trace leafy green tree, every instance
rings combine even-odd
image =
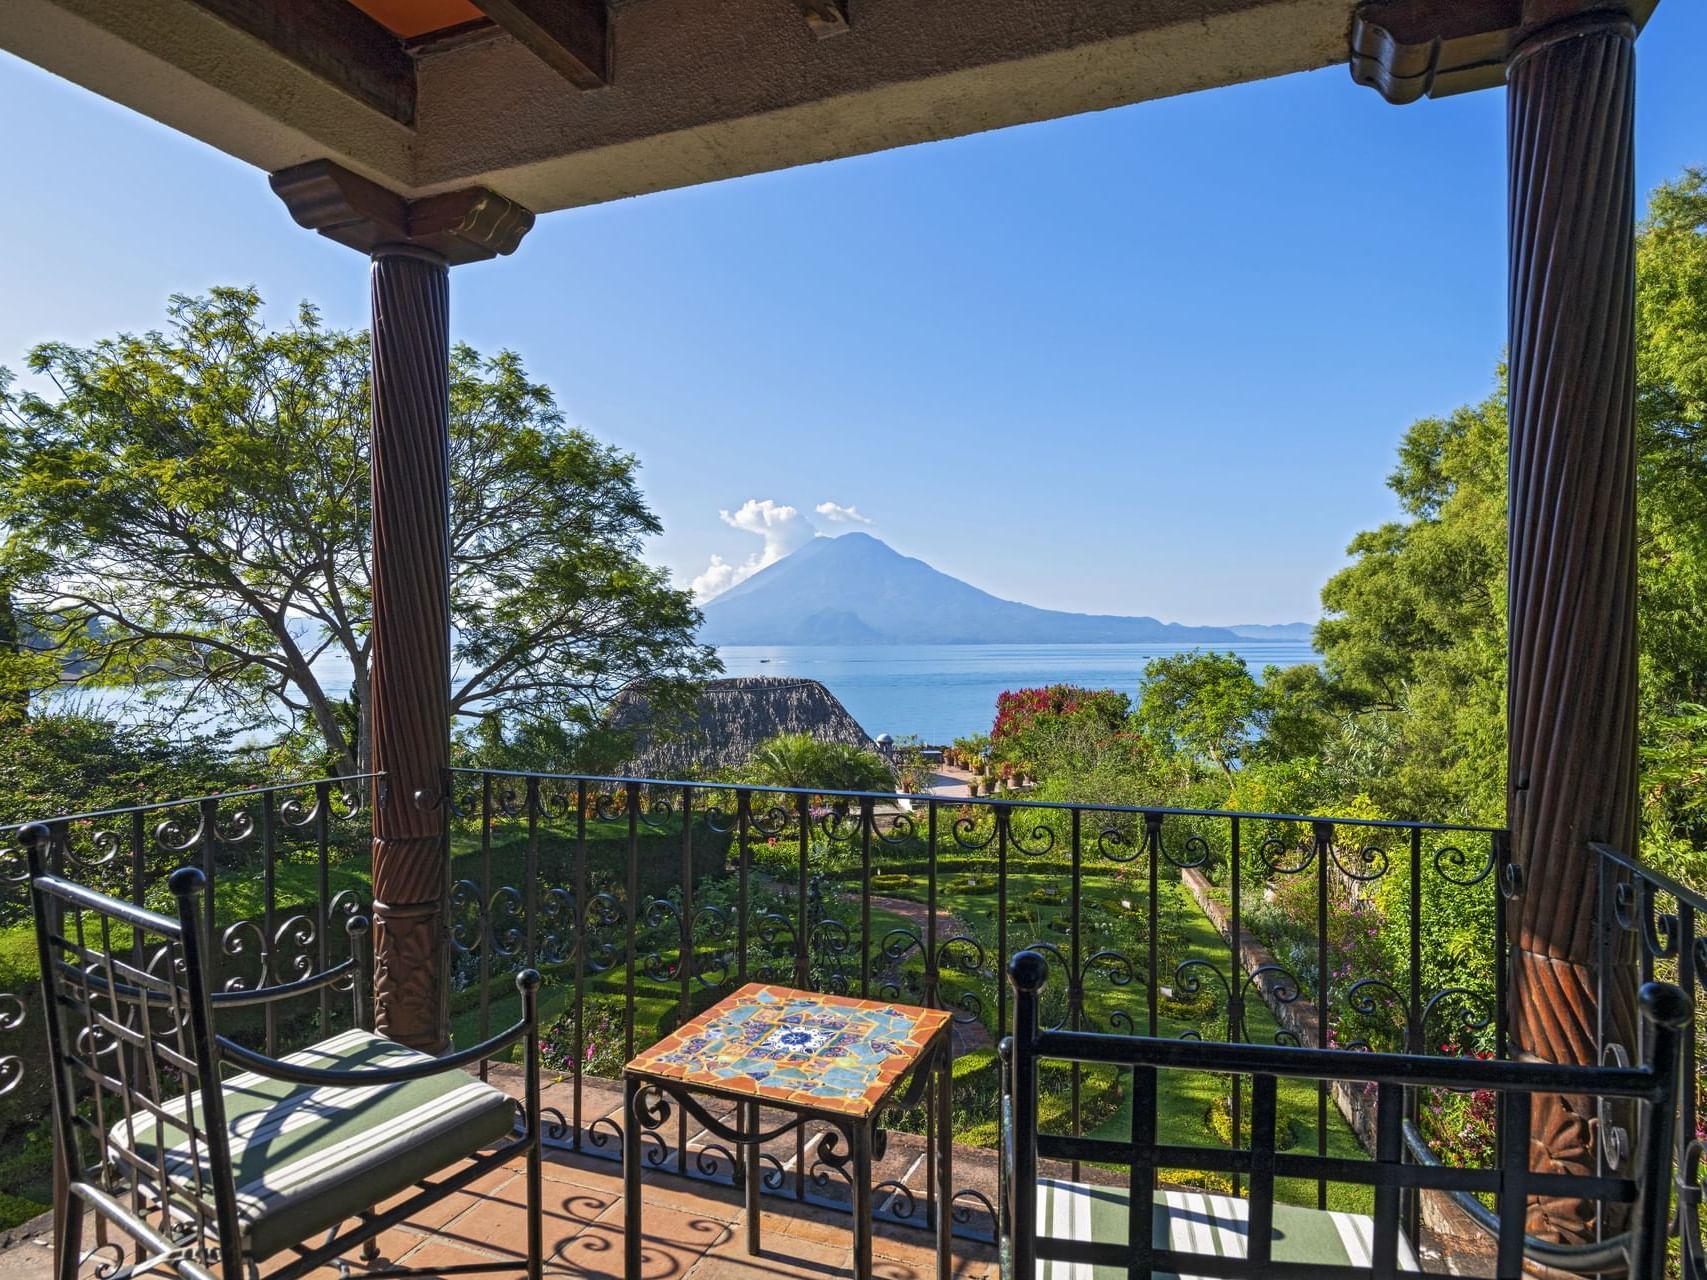
[[[369,404],[367,335],[328,329],[305,303],[287,328],[268,329],[253,290],[226,288],[170,301],[166,330],[106,339],[86,348],[51,342],[30,353],[29,368],[53,387],[40,395],[0,380],[0,524],[10,532],[0,563],[19,619],[49,641],[62,683],[140,693],[167,717],[220,715],[230,724],[312,728],[331,766],[352,773],[366,760],[369,717]],[[715,668],[714,655],[693,641],[700,616],[688,596],[640,559],[643,540],[661,528],[638,489],[635,459],[565,425],[548,388],[530,381],[514,353],[487,358],[460,344],[451,356],[452,716],[594,731],[610,696],[625,683],[641,682],[654,706],[685,700],[690,682]],[[326,685],[326,659],[336,659],[351,680],[347,702]]]
[[[1052,743],[1064,734],[1091,739],[1110,736],[1123,728],[1132,710],[1129,696],[1114,689],[1095,690],[1065,683],[1047,686],[1003,691],[997,698],[996,717],[988,740],[995,760],[1011,765],[1034,767],[1054,750]]]
[[[1504,822],[1504,727],[1507,426],[1502,388],[1480,404],[1412,424],[1401,441],[1398,466],[1387,480],[1407,518],[1358,535],[1348,548],[1355,562],[1332,578],[1321,593],[1325,614],[1315,637],[1338,697],[1359,711],[1345,725],[1340,750],[1362,756],[1353,773],[1383,810],[1395,816]]]
[[[1051,802],[1137,804],[1156,802],[1158,797],[1171,797],[1174,804],[1190,780],[1178,763],[1128,723],[1112,730],[1095,715],[1071,714],[1040,717],[1028,732],[1028,761],[1040,781],[1037,798]]]
[[[1190,652],[1155,658],[1146,665],[1139,705],[1134,717],[1136,725],[1151,738],[1193,761],[1208,764],[1219,770],[1229,782],[1251,743],[1262,707],[1262,691],[1241,657],[1231,653]]]
[[[33,717],[0,733],[0,826],[248,787],[266,781],[256,759],[216,752],[203,742],[176,743],[139,726],[127,726],[95,716],[74,712]],[[102,884],[128,893],[130,862],[123,858],[96,874]],[[180,856],[149,844],[153,872],[164,875]],[[15,894],[0,906],[0,922],[8,918],[5,911],[24,908],[24,896]]]
[[[1352,790],[1366,790],[1389,815],[1504,823],[1507,429],[1503,385],[1483,403],[1418,422],[1406,432],[1390,484],[1406,518],[1359,535],[1349,547],[1355,561],[1326,584],[1317,642],[1336,693],[1357,709],[1321,745],[1322,762]],[[1638,398],[1638,594],[1646,856],[1681,870],[1706,846],[1699,753],[1690,745],[1699,722],[1693,709],[1707,703],[1707,171],[1693,169],[1654,191],[1637,242]]]
[[[1707,882],[1707,718],[1702,709],[1707,702],[1707,170],[1693,168],[1653,192],[1637,246],[1638,401],[1639,641],[1641,646],[1642,758],[1645,813],[1644,856],[1700,883]]]
[[[745,780],[758,785],[811,789],[858,791],[890,791],[894,783],[894,774],[887,762],[874,752],[845,743],[820,740],[807,733],[784,733],[770,738],[755,748],[745,771]]]
[[[1296,760],[1320,756],[1337,728],[1337,715],[1347,708],[1345,695],[1316,663],[1303,663],[1284,668],[1270,665],[1263,672],[1257,725],[1259,735],[1252,754],[1259,760]]]
[[[39,657],[28,645],[12,601],[11,591],[0,584],[0,723],[28,718],[32,666],[39,665]]]

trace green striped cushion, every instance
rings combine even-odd
[[[398,1085],[327,1088],[295,1085],[249,1073],[229,1077],[223,1088],[239,1214],[248,1251],[257,1260],[304,1241],[503,1138],[513,1128],[516,1104],[502,1092],[458,1070],[438,1076]],[[187,1133],[139,1113],[129,1136],[125,1120],[112,1127],[109,1139],[153,1166],[162,1153],[169,1178],[188,1187],[199,1162],[205,1178],[208,1165],[204,1144],[197,1143],[193,1163]],[[300,1065],[343,1070],[399,1065],[425,1060],[427,1056],[368,1032],[352,1029],[284,1059]],[[187,1099],[200,1113],[199,1093]]]
[[[1157,1191],[1153,1216],[1153,1237],[1158,1248],[1218,1256],[1248,1257],[1248,1201],[1237,1198],[1190,1191]],[[1301,1208],[1277,1203],[1274,1207],[1271,1256],[1275,1261],[1368,1266],[1372,1260],[1373,1224],[1369,1216]],[[1046,1178],[1039,1180],[1037,1214],[1039,1237],[1126,1244],[1129,1194],[1125,1187],[1106,1187]],[[1126,1280],[1126,1268],[1039,1261],[1038,1280]],[[1416,1257],[1401,1233],[1397,1260],[1400,1270],[1420,1271]],[[1180,1278],[1158,1272],[1155,1280],[1195,1280],[1191,1275]]]

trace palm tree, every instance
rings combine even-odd
[[[875,752],[844,743],[821,741],[806,733],[784,733],[766,740],[754,750],[747,768],[747,780],[756,784],[804,789],[863,791],[888,791],[893,789],[894,777],[889,765]]]

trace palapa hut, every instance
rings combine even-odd
[[[759,744],[780,733],[806,733],[818,739],[874,749],[873,740],[834,696],[818,681],[786,677],[738,677],[708,681],[693,719],[659,730],[643,692],[627,688],[616,697],[611,712],[612,727],[637,731],[636,752],[627,769],[635,776],[684,777],[688,769],[711,770],[743,766]]]

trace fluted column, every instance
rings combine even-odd
[[[372,253],[372,740],[372,768],[384,776],[373,811],[374,973],[376,1022],[380,1031],[406,1044],[435,1053],[448,1045],[448,953],[444,895],[449,869],[442,801],[449,755],[449,548],[448,267],[442,255],[411,245],[384,245]]]
[[[1597,1007],[1594,865],[1586,845],[1594,839],[1633,849],[1637,822],[1633,114],[1634,24],[1622,13],[1598,12],[1567,19],[1527,35],[1508,62],[1510,293],[1509,333],[1510,513],[1509,536],[1509,823],[1522,884],[1508,915],[1513,955],[1510,1027],[1519,1051],[1555,1062],[1596,1062],[1602,1033],[1631,1047],[1631,1009]],[[1593,1172],[1588,1099],[1548,1097],[1536,1100],[1532,1165]],[[1585,1202],[1533,1203],[1530,1230],[1541,1237],[1579,1241],[1593,1236],[1593,1207]],[[1603,973],[1607,992],[1628,987],[1622,974]]]

